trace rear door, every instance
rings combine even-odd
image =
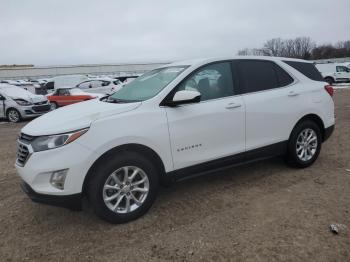
[[[240,89],[246,108],[246,149],[247,151],[278,143],[284,141],[288,140],[293,124],[299,115],[298,108],[302,108],[301,88],[288,73],[275,63],[271,61],[261,60],[239,60],[234,62],[234,68],[238,71],[239,77]]]
[[[235,93],[230,62],[221,62],[205,66],[195,71],[178,86],[176,90],[195,90],[201,93],[201,101],[198,103],[188,104],[175,107],[166,107],[173,159],[175,169],[178,169],[218,159],[245,151],[245,107],[241,96]]]
[[[59,89],[51,96],[50,101],[56,102],[59,105],[57,106],[61,106],[70,105],[68,104],[74,103],[74,97],[73,99],[70,95],[69,89]]]

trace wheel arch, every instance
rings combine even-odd
[[[315,122],[319,127],[321,132],[322,138],[322,142],[324,141],[325,137],[325,126],[323,120],[316,114],[308,114],[299,119],[293,127],[293,128],[290,134],[289,139],[292,134],[293,131],[298,124],[304,121],[309,120]]]
[[[332,76],[328,75],[324,77],[325,82],[327,79],[331,79],[333,82],[334,84],[335,82],[335,78]]]
[[[130,143],[115,147],[107,151],[98,158],[92,165],[89,169],[86,176],[85,176],[82,189],[82,192],[85,196],[86,194],[89,180],[92,176],[94,172],[98,165],[112,155],[119,154],[125,152],[133,152],[141,154],[155,164],[157,168],[160,172],[160,179],[161,183],[167,183],[165,173],[166,175],[165,167],[163,162],[158,154],[151,148],[141,144]]]

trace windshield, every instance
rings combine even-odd
[[[188,66],[175,66],[171,67],[168,67],[156,69],[146,73],[126,85],[111,96],[109,97],[108,101],[113,102],[113,101],[118,102],[126,102],[143,101],[151,98],[158,94],[162,90],[182,72]]]

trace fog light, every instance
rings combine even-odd
[[[58,189],[63,190],[64,188],[65,179],[67,174],[68,169],[63,169],[65,170],[60,170],[52,172],[52,174],[50,180],[51,185]]]

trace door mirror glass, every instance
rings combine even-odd
[[[177,91],[174,96],[172,102],[173,105],[185,104],[190,103],[200,102],[200,99],[201,95],[198,91],[190,90],[180,90],[182,91]]]
[[[5,96],[4,98],[1,94],[0,97],[0,101],[1,101],[5,100]]]

